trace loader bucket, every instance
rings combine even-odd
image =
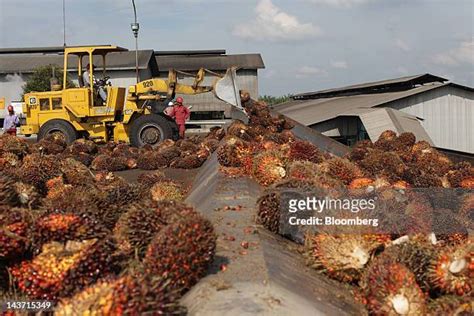
[[[218,79],[214,86],[214,93],[217,98],[227,103],[232,105],[242,111],[244,110],[241,104],[240,94],[240,90],[237,84],[236,67],[232,67],[227,70],[226,75],[222,78]]]

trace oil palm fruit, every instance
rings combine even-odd
[[[163,228],[155,237],[150,244],[146,253],[144,260],[144,264],[147,272],[153,275],[160,276],[169,282],[169,287],[183,293],[188,290],[200,280],[206,273],[209,266],[213,259],[216,245],[216,235],[211,223],[207,220],[199,216],[196,216],[180,220]]]
[[[440,250],[432,261],[428,271],[428,280],[432,286],[442,292],[461,296],[468,295],[472,295],[474,286],[474,243],[470,240],[464,244],[448,247]]]
[[[305,239],[305,255],[308,265],[316,269],[325,273],[335,279],[344,282],[354,282],[358,281],[376,249],[389,240],[388,236],[380,235],[353,235],[345,234],[335,235],[323,233],[319,234],[308,233]]]
[[[183,201],[185,197],[185,193],[180,185],[172,181],[163,181],[154,184],[150,189],[150,196],[153,201],[171,200],[178,201]]]
[[[270,185],[282,179],[286,176],[286,160],[279,151],[265,151],[255,156],[253,163],[252,171],[252,175],[258,183],[264,186]]]

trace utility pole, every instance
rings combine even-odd
[[[131,27],[133,34],[135,38],[135,48],[136,70],[136,80],[138,84],[139,82],[139,74],[138,55],[138,40],[139,24],[137,21],[137,16],[136,9],[135,0],[132,0],[132,2],[134,13],[134,23],[131,23]]]
[[[66,47],[66,13],[65,4],[65,0],[63,0],[63,18],[63,46]]]

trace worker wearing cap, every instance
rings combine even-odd
[[[15,114],[14,109],[12,105],[7,106],[8,114],[4,119],[3,130],[4,134],[5,133],[16,136],[16,132],[17,132],[16,128],[19,123],[19,119],[17,115]]]
[[[179,135],[181,139],[184,139],[185,135],[185,130],[186,130],[185,126],[186,120],[188,120],[190,116],[190,110],[185,106],[183,104],[184,101],[182,97],[177,97],[176,101],[170,114],[170,115],[175,121],[178,126],[179,130]]]

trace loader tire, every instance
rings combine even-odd
[[[63,120],[58,119],[54,119],[49,121],[42,125],[39,131],[38,136],[38,141],[51,134],[57,133],[62,135],[67,144],[71,144],[73,142],[78,138],[78,134],[74,127],[68,122]]]
[[[173,132],[169,122],[165,118],[160,115],[156,114],[146,114],[148,115],[143,115],[137,118],[131,123],[130,130],[130,141],[131,145],[137,147],[141,147],[148,144],[154,146],[158,145],[161,142],[166,139],[172,138]]]

